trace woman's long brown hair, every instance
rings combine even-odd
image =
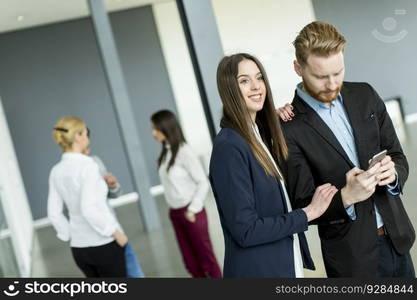
[[[183,134],[181,127],[174,113],[168,110],[162,110],[155,113],[151,116],[151,121],[157,130],[163,133],[167,140],[171,150],[172,155],[169,162],[168,161],[167,172],[172,167],[175,162],[177,154],[179,149],[186,141]],[[165,159],[167,154],[166,142],[163,142],[161,151],[158,160],[158,167],[160,167],[162,163]]]
[[[288,148],[277,116],[276,116],[272,94],[266,73],[262,65],[256,57],[246,53],[240,53],[224,57],[220,62],[217,69],[217,86],[223,105],[223,113],[222,124],[235,130],[247,141],[254,155],[265,171],[269,175],[281,179],[282,178],[262,146],[258,141],[252,127],[253,123],[246,105],[245,99],[241,93],[237,80],[239,63],[244,60],[251,60],[257,65],[263,77],[266,89],[266,96],[263,108],[257,112],[255,121],[259,129],[262,139],[266,145],[278,166],[288,158]]]

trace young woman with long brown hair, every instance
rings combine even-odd
[[[275,114],[271,90],[263,66],[256,58],[248,54],[242,53],[223,57],[217,69],[217,81],[218,89],[223,105],[222,129],[215,139],[210,165],[210,179],[219,212],[225,240],[224,277],[303,277],[303,266],[314,270],[314,265],[310,256],[307,243],[303,232],[308,229],[308,222],[323,214],[337,190],[334,186],[327,184],[318,187],[310,205],[302,209],[292,210],[285,187],[285,181],[281,171],[288,155],[287,146],[278,120]]]

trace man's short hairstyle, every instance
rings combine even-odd
[[[293,43],[295,50],[297,60],[302,66],[306,65],[308,57],[311,54],[318,56],[325,57],[344,51],[346,41],[343,35],[341,35],[333,25],[320,21],[315,21],[305,26],[297,36]]]

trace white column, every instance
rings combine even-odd
[[[259,0],[255,1],[249,0],[212,0],[213,7],[225,55],[240,52],[246,52],[259,58],[267,72],[276,106],[292,101],[296,85],[301,79],[294,71],[293,64],[295,53],[292,43],[299,31],[306,25],[315,20],[314,10],[311,0]]]
[[[11,238],[14,250],[21,277],[29,277],[31,270],[31,257],[33,238],[33,220],[27,197],[19,168],[6,118],[0,98],[0,190],[0,196],[5,215],[11,235]]]
[[[176,104],[179,119],[181,123],[184,134],[188,142],[192,147],[204,161],[206,168],[211,152],[212,145],[206,119],[200,97],[196,81],[192,64],[184,35],[180,18],[175,1],[160,3],[152,5],[155,20],[166,65]]]

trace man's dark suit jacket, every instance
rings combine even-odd
[[[336,186],[339,191],[334,197],[328,209],[317,221],[326,271],[329,277],[375,277],[377,264],[377,240],[375,212],[373,204],[375,203],[382,217],[389,237],[396,251],[401,254],[408,252],[415,239],[415,232],[404,208],[401,198],[390,194],[385,187],[377,187],[376,192],[366,201],[355,204],[356,220],[352,221],[347,214],[342,202],[340,190],[346,184],[345,174],[354,166],[330,129],[313,109],[296,94],[292,103],[295,115],[292,121],[283,124],[284,130],[290,153],[286,171],[286,176],[289,193],[294,207],[305,207],[311,200],[316,187],[325,183],[330,183]],[[398,176],[401,192],[408,176],[408,164],[384,104],[374,89],[368,83],[353,83],[345,82],[341,91],[344,106],[354,133],[355,142],[361,169],[367,170],[368,162],[374,154],[386,149],[394,162]]]
[[[305,267],[314,269],[305,237],[303,232],[308,229],[307,216],[300,208],[288,213],[282,187],[279,181],[274,177],[267,175],[255,157],[246,141],[234,130],[230,128],[223,128],[215,139],[210,164],[210,180],[216,201],[225,241],[224,277],[294,277],[293,234],[299,233],[300,246]]]

